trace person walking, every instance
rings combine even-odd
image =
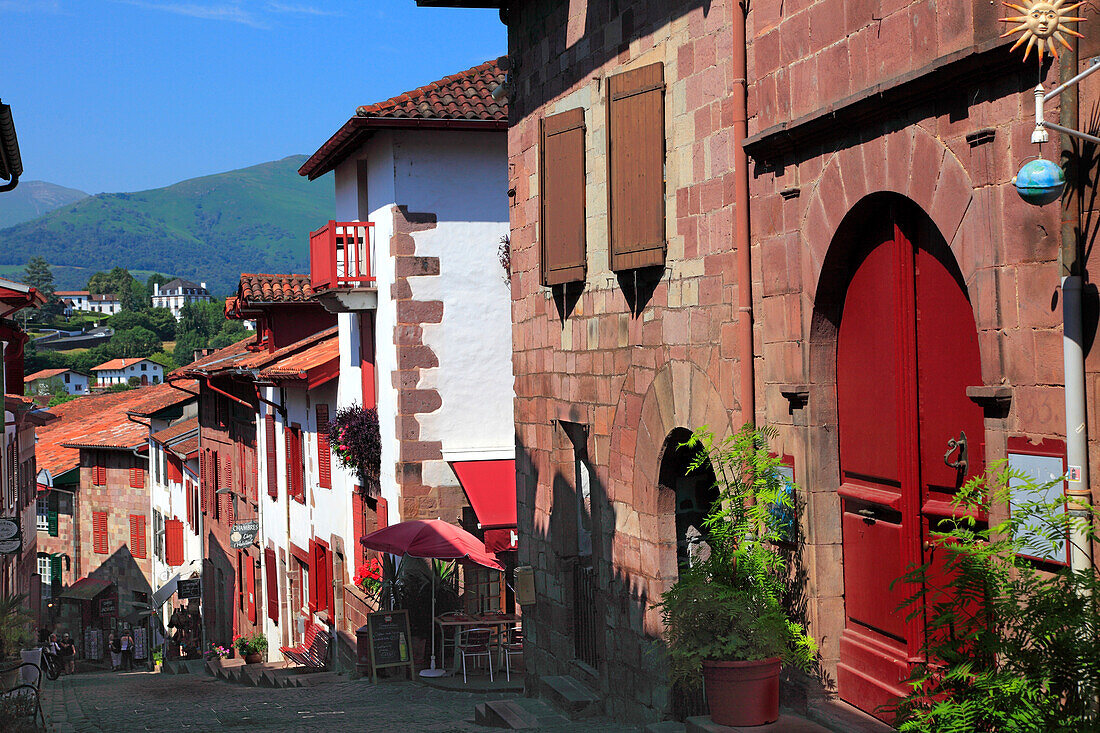
[[[133,664],[134,639],[129,628],[127,626],[123,631],[120,641],[123,671],[131,671]]]
[[[74,674],[75,670],[75,660],[76,652],[75,645],[69,633],[64,633],[61,641],[59,645],[60,649],[60,658],[63,664],[63,670],[65,674]]]
[[[121,642],[114,632],[111,632],[109,639],[109,646],[111,661],[111,667],[112,671],[118,671],[121,666]]]

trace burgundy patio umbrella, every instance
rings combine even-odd
[[[495,554],[486,550],[482,541],[458,526],[437,519],[433,520],[410,520],[375,531],[361,538],[361,542],[366,548],[397,555],[404,555],[425,559],[454,560],[502,571],[504,567],[497,559]],[[436,668],[435,637],[434,631],[432,635],[431,668],[421,671],[421,676],[436,677],[444,675],[446,671]],[[431,617],[435,618],[435,572],[432,576],[433,584]]]

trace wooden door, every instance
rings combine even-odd
[[[984,433],[982,410],[965,396],[966,386],[981,385],[980,358],[972,310],[963,287],[948,267],[954,264],[941,240],[937,249],[929,238],[931,225],[922,228],[890,211],[866,230],[868,249],[846,293],[837,342],[837,388],[840,452],[845,614],[837,678],[840,697],[866,711],[888,720],[884,707],[906,693],[904,682],[913,663],[919,660],[925,632],[923,618],[908,619],[901,602],[915,589],[905,584],[889,585],[912,565],[928,560],[925,540],[937,521],[950,513],[950,498],[966,478],[981,470]],[[946,465],[960,460],[959,449],[946,456],[950,439],[960,440],[965,432],[967,468]]]

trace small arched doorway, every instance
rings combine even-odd
[[[702,524],[718,496],[715,473],[708,460],[692,471],[687,470],[704,449],[700,445],[690,446],[686,444],[692,433],[684,428],[674,428],[666,438],[661,454],[659,480],[662,496],[661,506],[664,521],[668,520],[670,512],[675,523],[676,537],[677,567],[690,563],[698,544],[706,539]]]
[[[820,311],[829,310],[821,301],[832,297],[836,329],[836,397],[840,466],[845,615],[836,681],[841,698],[874,715],[890,718],[884,707],[908,693],[905,682],[913,662],[919,660],[925,637],[924,618],[899,609],[915,588],[894,582],[910,565],[936,561],[926,541],[939,522],[952,515],[951,498],[965,480],[983,470],[984,424],[982,409],[965,395],[967,387],[982,385],[980,352],[973,312],[957,261],[932,221],[910,200],[891,194],[875,194],[863,200],[847,215],[832,243],[818,292]],[[954,447],[965,441],[965,454]]]

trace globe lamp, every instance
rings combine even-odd
[[[1043,205],[1059,199],[1066,183],[1065,175],[1061,168],[1051,161],[1040,158],[1026,162],[1013,180],[1018,193],[1023,200],[1034,205]]]

